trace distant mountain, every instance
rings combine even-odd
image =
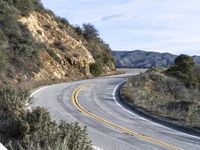
[[[116,67],[119,68],[143,68],[160,67],[167,67],[173,64],[175,59],[178,56],[168,53],[149,52],[146,51],[136,50],[134,51],[114,51],[112,52],[114,57],[115,57],[116,63]],[[197,64],[200,64],[200,56],[193,56],[194,59]]]

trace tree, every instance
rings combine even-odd
[[[83,31],[79,25],[76,25],[74,28],[75,31],[79,36],[83,34]]]
[[[99,37],[99,34],[97,30],[92,24],[88,23],[89,24],[83,24],[83,35],[87,41],[88,40],[95,39]]]
[[[175,66],[177,70],[182,71],[180,72],[185,73],[187,74],[194,70],[195,67],[196,69],[196,63],[194,61],[192,57],[182,54],[176,58],[174,62],[175,62]]]
[[[35,10],[38,11],[43,11],[44,10],[43,3],[42,5],[41,0],[31,0]]]
[[[195,74],[195,69],[197,68],[196,64],[193,59],[192,57],[185,55],[182,54],[176,58],[174,62],[176,64],[172,66],[166,71],[166,72],[171,75],[183,81],[186,85],[187,86],[196,86],[196,83],[197,79],[194,74]]]

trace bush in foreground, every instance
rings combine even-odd
[[[2,143],[10,150],[61,150],[74,150],[72,149],[81,150],[91,150],[91,142],[88,137],[88,135],[86,131],[86,127],[81,128],[78,123],[67,123],[62,121],[59,125],[54,121],[52,121],[51,117],[48,111],[43,108],[39,107],[35,108],[32,112],[27,111],[26,103],[30,101],[29,95],[27,91],[21,90],[16,90],[8,86],[4,86],[0,91],[0,138]]]

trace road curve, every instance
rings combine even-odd
[[[124,81],[131,75],[135,75],[143,71],[139,69],[131,69],[133,70],[128,70],[126,74],[99,78],[65,83],[48,86],[46,86],[33,93],[34,100],[31,107],[41,106],[47,108],[48,110],[56,121],[64,120],[68,121],[78,121],[80,124],[88,126],[88,131],[93,144],[103,150],[163,150],[167,149],[174,150],[200,150],[200,137],[197,137],[176,131],[143,118],[125,109],[115,101],[115,91],[117,86]]]

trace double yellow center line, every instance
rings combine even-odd
[[[72,103],[79,111],[83,113],[87,116],[101,123],[103,123],[103,124],[119,130],[127,134],[129,134],[136,137],[140,138],[155,144],[171,150],[183,150],[183,149],[176,147],[170,144],[168,144],[159,140],[157,140],[153,138],[147,136],[128,129],[113,123],[98,116],[97,116],[94,114],[88,111],[88,110],[81,106],[78,100],[78,95],[80,91],[84,89],[84,88],[88,86],[86,84],[79,87],[75,90],[74,91],[72,95]]]

